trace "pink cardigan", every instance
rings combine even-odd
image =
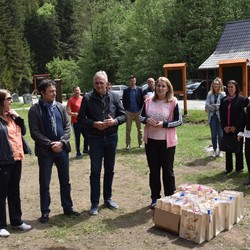
[[[174,128],[166,128],[166,142],[167,148],[171,147],[176,146],[178,142],[176,130],[176,127],[172,127]],[[173,120],[174,114],[174,110],[177,100],[174,96],[173,101],[169,102],[171,113],[170,111],[169,121]],[[145,125],[144,130],[144,140],[145,144],[147,144],[148,136],[148,127],[149,126]],[[147,113],[147,111],[149,106],[152,101],[152,98],[148,98],[145,102],[145,109]]]

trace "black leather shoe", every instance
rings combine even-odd
[[[250,184],[250,179],[247,179],[244,183],[245,186],[249,186]]]
[[[238,170],[240,171],[236,171],[236,172],[238,175],[244,171],[242,170]]]
[[[43,224],[50,222],[49,221],[49,214],[42,214],[40,218],[39,217],[39,222]]]
[[[64,215],[69,216],[74,216],[79,217],[81,214],[73,209],[66,211],[64,211]]]
[[[232,169],[231,171],[229,170],[224,170],[223,174],[224,173],[226,175],[232,172]]]
[[[109,200],[105,200],[104,204],[109,208],[112,209],[118,209],[119,208],[118,204],[111,199],[107,199]]]

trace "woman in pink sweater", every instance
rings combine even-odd
[[[156,202],[161,196],[161,168],[162,170],[162,177],[164,189],[164,195],[169,196],[173,194],[176,188],[175,185],[175,178],[173,169],[174,163],[175,148],[177,144],[177,138],[176,127],[182,124],[182,117],[177,100],[174,96],[173,88],[171,82],[165,77],[159,77],[156,83],[155,93],[153,97],[146,100],[142,109],[140,117],[140,121],[145,124],[144,131],[144,136],[145,148],[148,165],[150,170],[149,181],[151,192],[151,197],[152,201],[150,206],[152,209],[156,206]]]

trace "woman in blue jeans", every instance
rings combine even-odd
[[[208,122],[210,126],[211,133],[211,137],[213,149],[212,157],[216,157],[217,155],[217,145],[219,145],[219,149],[218,154],[219,157],[222,157],[222,153],[220,150],[220,143],[223,135],[223,131],[221,127],[219,109],[221,98],[225,96],[225,92],[223,90],[223,86],[221,78],[217,77],[213,81],[211,85],[211,88],[207,96],[206,101],[205,108],[208,113]]]

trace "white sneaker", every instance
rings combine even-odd
[[[219,150],[218,155],[219,157],[223,157],[223,153],[220,151]]]
[[[213,151],[212,156],[212,157],[216,157],[216,151]]]
[[[13,226],[13,229],[24,231],[27,231],[31,229],[32,227],[29,225],[25,223],[20,224],[22,225],[17,226]]]
[[[6,237],[10,236],[10,233],[5,229],[0,229],[0,237]]]

